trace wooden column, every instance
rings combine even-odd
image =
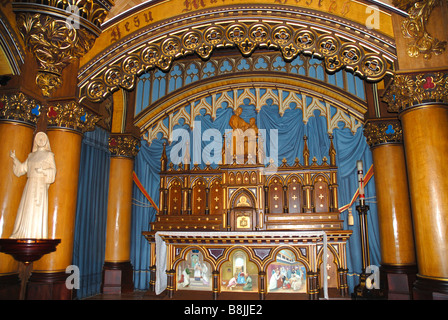
[[[106,236],[105,262],[103,268],[103,277],[101,291],[106,294],[132,292],[134,288],[133,279],[133,269],[130,260],[131,223],[133,175],[134,161],[140,141],[138,138],[132,135],[120,134],[115,134],[110,136],[109,147],[111,155],[108,202],[108,210]]]
[[[259,275],[259,296],[260,300],[265,300],[266,294],[266,272],[264,271],[260,271],[258,275]]]
[[[416,74],[400,74],[395,76],[394,82],[387,90],[385,98],[390,108],[399,111],[402,126],[412,211],[418,269],[417,280],[414,285],[414,299],[448,299],[448,221],[447,217],[448,207],[448,181],[446,173],[446,156],[448,152],[448,144],[446,138],[448,134],[448,98],[446,90],[448,83],[448,72],[432,72]]]
[[[212,296],[213,300],[217,300],[218,299],[219,289],[219,280],[220,272],[216,270],[214,270],[213,272],[212,270],[213,283],[212,292]]]
[[[338,268],[337,273],[338,271],[338,287],[340,295],[344,297],[348,295],[348,288],[347,279],[348,269],[342,268]]]
[[[52,239],[62,239],[56,251],[44,256],[33,264],[33,271],[28,284],[27,299],[65,300],[72,299],[72,290],[67,288],[65,282],[68,275],[66,268],[72,264],[74,234],[77,199],[80,158],[82,137],[83,132],[93,129],[98,117],[88,113],[74,101],[55,103],[48,108],[47,117],[48,121],[47,132],[52,152],[55,154],[56,174],[55,182],[49,187],[48,204],[48,216],[49,220],[48,237]]]
[[[13,162],[10,156],[10,151],[14,150],[17,158],[22,162],[25,161],[32,148],[34,131],[36,127],[37,116],[31,112],[37,106],[37,102],[33,99],[21,93],[8,93],[0,96],[0,136],[2,140],[0,156],[0,168],[2,178],[0,182],[0,222],[0,238],[9,238],[12,233],[18,208],[27,179],[26,175],[20,177],[16,177],[13,172]],[[20,290],[19,267],[18,262],[11,256],[6,254],[0,253],[0,299],[18,299]],[[19,103],[19,109],[15,104]]]
[[[408,189],[408,183],[401,125],[400,120],[393,119],[381,119],[367,120],[364,132],[372,152],[375,176],[378,217],[381,247],[381,273],[382,279],[381,288],[387,292],[389,300],[398,299],[412,299],[412,285],[416,275],[416,262],[410,201]]]
[[[421,284],[431,284],[435,293],[442,291],[448,300],[448,221],[447,217],[448,207],[448,180],[446,176],[446,156],[448,152],[448,144],[445,138],[448,134],[448,104],[444,105],[428,105],[407,110],[401,114],[405,143],[413,213],[419,272],[418,276]],[[417,290],[422,291],[428,291],[427,289]]]

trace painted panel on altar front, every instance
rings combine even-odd
[[[179,263],[177,270],[177,290],[189,290],[212,291],[212,277],[211,273],[212,269],[209,263],[203,260],[203,254],[198,250],[192,250],[187,253],[186,260]]]
[[[236,250],[230,255],[230,259],[221,266],[221,291],[230,291],[253,292],[258,292],[258,268],[254,263],[249,261],[247,254],[242,250]]]
[[[288,293],[292,292],[297,293],[306,293],[306,271],[305,267],[302,263],[295,260],[295,256],[292,251],[286,249],[278,252],[276,257],[276,261],[270,264],[267,271],[268,283],[268,292],[283,293]]]

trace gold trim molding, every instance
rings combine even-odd
[[[37,101],[31,98],[20,92],[19,93],[9,94],[3,94],[0,98],[0,120],[8,120],[19,121],[35,125],[40,114],[40,107]]]
[[[91,113],[87,112],[87,110],[74,101],[70,101],[65,103],[58,103],[55,105],[49,106],[47,113],[48,127],[53,127],[64,128],[73,130],[84,133],[85,132],[94,130],[96,124],[100,119],[100,117]]]
[[[372,120],[367,120],[364,126],[364,133],[367,142],[371,148],[384,144],[397,143],[402,143],[403,141],[402,129],[401,122],[397,119],[370,119]]]
[[[144,44],[137,46],[134,50],[127,45],[126,52],[119,53],[114,59],[104,60],[110,61],[100,67],[97,72],[80,81],[80,101],[86,98],[95,102],[102,101],[106,96],[120,88],[131,90],[135,87],[135,80],[137,76],[154,68],[158,68],[166,72],[171,68],[174,60],[192,54],[196,54],[203,59],[209,59],[214,50],[221,48],[238,48],[243,56],[248,57],[257,49],[268,49],[280,51],[284,60],[291,61],[300,54],[309,54],[323,59],[326,70],[332,72],[345,68],[360,76],[372,81],[380,80],[387,72],[393,70],[393,62],[387,55],[370,49],[366,46],[350,40],[336,32],[328,32],[317,28],[278,21],[257,19],[258,21],[232,19],[224,22],[216,23],[205,22],[191,26],[187,26],[178,32],[154,34],[155,39],[147,39]]]
[[[109,141],[109,150],[112,157],[118,157],[135,158],[137,155],[140,148],[141,143],[139,138],[133,135],[129,134],[111,134]]]
[[[445,51],[447,41],[441,41],[431,36],[426,29],[426,25],[429,19],[430,15],[434,8],[440,5],[444,0],[396,0],[392,3],[399,9],[405,10],[409,13],[409,17],[404,20],[401,25],[402,33],[405,38],[414,39],[408,45],[407,54],[411,57],[418,57],[421,53],[425,59],[431,59],[432,54],[439,55]]]
[[[382,97],[384,101],[388,104],[388,108],[389,112],[400,112],[407,108],[426,103],[441,103],[448,104],[448,72],[432,72],[417,74],[396,74],[392,84],[387,87]]]

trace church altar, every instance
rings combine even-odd
[[[307,293],[311,299],[317,299],[322,289],[323,298],[328,298],[328,278],[327,268],[323,267],[321,275],[319,273],[320,265],[325,266],[329,263],[329,248],[336,249],[342,253],[345,248],[345,242],[351,234],[346,231],[336,232],[314,231],[280,231],[230,232],[160,231],[156,232],[144,232],[145,236],[155,250],[155,278],[154,289],[156,294],[160,294],[166,290],[171,298],[176,290],[184,290],[181,280],[181,265],[193,250],[203,258],[195,263],[203,264],[207,262],[210,266],[208,274],[201,274],[201,282],[204,277],[210,277],[210,286],[198,285],[197,290],[205,290],[210,287],[214,297],[222,291],[229,291],[224,268],[230,261],[232,252],[246,254],[258,271],[252,278],[258,278],[258,283],[251,288],[257,287],[260,299],[264,299],[269,292]],[[273,291],[272,284],[274,273],[272,265],[280,265],[277,258],[289,252],[296,258],[287,260],[290,266],[305,266],[305,273],[300,281],[304,280],[301,286],[303,290],[299,290],[299,285],[293,288],[287,284]],[[339,268],[340,291],[346,289],[345,272]],[[289,281],[294,277],[290,276],[282,281]],[[237,289],[231,289],[236,292],[241,291]],[[317,278],[322,277],[321,283]],[[270,270],[270,275],[266,272]]]
[[[309,299],[328,298],[328,288],[335,288],[343,296],[348,293],[347,278],[346,243],[353,231],[344,230],[338,207],[336,152],[330,135],[329,160],[325,156],[320,164],[315,156],[311,160],[306,137],[304,136],[303,165],[297,158],[291,166],[285,159],[278,166],[271,160],[267,162],[261,141],[264,137],[259,132],[254,121],[247,123],[240,118],[241,109],[237,109],[230,122],[233,132],[226,132],[222,153],[222,161],[213,168],[208,162],[204,168],[197,165],[190,166],[188,148],[183,161],[176,166],[169,161],[164,146],[161,158],[159,210],[150,230],[142,233],[150,245],[151,274],[150,289],[157,294],[165,292],[171,297],[180,290],[197,291],[208,291],[215,300],[221,292],[240,293],[258,293],[260,299],[265,299],[268,294],[307,294]]]

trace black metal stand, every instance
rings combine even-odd
[[[370,265],[370,258],[369,245],[368,234],[367,213],[370,207],[362,203],[356,207],[357,212],[358,210],[360,221],[360,234],[361,238],[362,260],[362,271],[360,275],[360,281],[358,285],[354,288],[354,292],[352,295],[352,299],[357,300],[384,299],[385,297],[383,290],[379,289],[369,289],[366,284],[367,280],[371,273],[366,273],[367,267],[371,266]]]

